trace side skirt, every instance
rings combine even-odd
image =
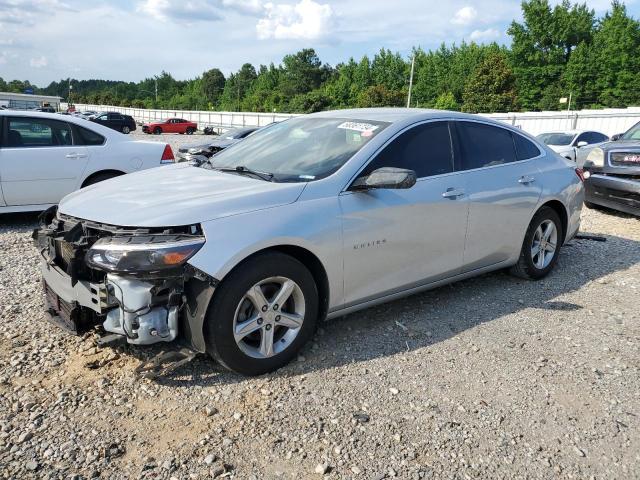
[[[348,305],[329,312],[327,316],[328,319],[336,318],[384,303],[406,297],[452,283],[493,271],[512,266],[515,262],[508,260],[499,263],[477,269],[461,274],[436,281],[412,287],[393,293],[388,294],[359,303]]]

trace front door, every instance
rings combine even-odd
[[[348,306],[457,274],[462,266],[468,206],[464,193],[463,176],[453,172],[452,145],[448,121],[422,123],[408,129],[387,144],[361,172],[360,177],[382,167],[408,168],[415,171],[419,181],[410,189],[386,189],[363,191],[345,191],[340,196],[343,224],[344,272],[345,301]]]
[[[73,138],[71,128],[66,122],[44,118],[17,117],[6,117],[6,135],[0,153],[0,178],[2,185],[2,191],[6,204],[10,206],[59,203],[62,197],[76,189],[81,175],[88,161],[88,152],[85,146],[73,146]]]

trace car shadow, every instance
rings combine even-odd
[[[511,314],[517,314],[527,309],[562,311],[573,311],[590,308],[588,303],[571,303],[561,297],[612,273],[629,268],[637,263],[634,258],[640,259],[640,242],[606,234],[606,243],[576,238],[563,247],[558,263],[552,273],[542,281],[528,281],[511,276],[505,271],[497,271],[428,291],[321,323],[316,337],[303,350],[299,359],[265,377],[292,377],[425,348],[446,340],[466,330]],[[246,381],[245,377],[229,373],[203,355],[174,373],[157,379],[163,385],[180,387],[224,385]],[[593,259],[607,259],[597,263]]]

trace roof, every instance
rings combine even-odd
[[[32,100],[45,100],[61,102],[60,101],[62,97],[56,96],[39,95],[35,94],[30,94],[7,92],[0,92],[0,98],[14,98],[27,100],[31,99]]]
[[[476,115],[451,111],[431,109],[411,108],[362,108],[358,109],[351,109],[324,111],[312,114],[309,116],[328,118],[340,118],[378,121],[394,123],[412,119],[417,121],[425,119],[446,117],[448,118],[471,119],[480,119],[488,123],[495,123],[504,126],[502,122],[497,122],[489,118]]]

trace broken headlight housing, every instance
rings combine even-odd
[[[600,167],[600,168],[604,167],[605,151],[601,148],[596,147],[589,153],[584,164],[584,168],[593,167]]]
[[[111,272],[136,274],[154,272],[173,269],[180,267],[200,249],[205,242],[205,238],[201,236],[181,235],[148,235],[150,236],[106,237],[95,242],[88,251],[86,255],[86,261],[90,267]]]

